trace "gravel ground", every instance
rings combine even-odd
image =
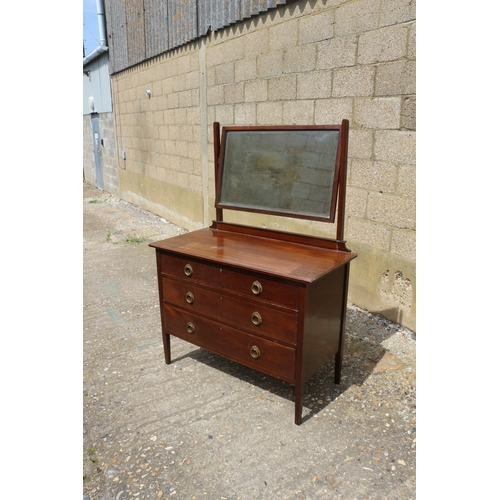
[[[172,223],[83,183],[84,246],[83,253],[84,304],[83,419],[83,500],[158,499],[162,498],[195,499],[414,499],[416,494],[416,334],[351,304],[348,309],[345,351],[341,385],[333,384],[333,363],[327,365],[306,384],[303,425],[294,425],[293,389],[289,385],[172,338],[172,365],[165,365],[161,337],[155,255],[147,243],[186,232]]]

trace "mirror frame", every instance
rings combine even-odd
[[[347,145],[348,123],[345,119],[341,125],[292,125],[270,126],[232,126],[222,127],[222,134],[220,145],[216,144],[215,150],[219,152],[216,162],[216,188],[215,207],[218,214],[222,214],[222,209],[259,213],[295,218],[328,222],[333,223],[335,220],[339,189],[345,190],[345,176],[347,156]],[[297,211],[281,211],[274,208],[265,209],[249,204],[241,204],[235,205],[221,201],[222,193],[222,184],[227,143],[229,134],[235,133],[277,131],[295,132],[322,131],[338,131],[338,142],[335,162],[333,166],[333,181],[329,214],[323,216]],[[342,194],[342,203],[345,203]],[[214,127],[215,131],[219,127]]]

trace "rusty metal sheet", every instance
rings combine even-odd
[[[281,4],[285,4],[287,0],[241,0],[241,9],[240,18],[241,20],[258,14],[266,11],[276,7]]]
[[[124,2],[120,2],[113,0],[105,0],[105,14],[107,38],[107,44],[109,48],[109,62],[110,74],[128,67],[127,41],[126,11]]]
[[[127,30],[127,44],[129,65],[136,64],[146,59],[145,35],[144,2],[143,0],[126,0]]]
[[[217,31],[217,30],[230,25],[236,22],[241,18],[241,0],[214,0],[212,1],[204,2],[202,1],[198,3],[199,7],[198,30],[200,36],[204,36],[210,31]]]
[[[182,45],[194,39],[198,38],[197,17],[197,0],[168,0],[168,4],[169,14],[168,18],[169,24],[169,48],[171,49]]]
[[[126,0],[105,0],[106,14],[106,21],[110,51],[110,72],[115,73],[180,46],[207,34],[209,30],[213,32],[287,3],[288,0]]]
[[[169,10],[168,3],[164,0],[144,0],[145,27],[146,47],[146,58],[149,58],[169,50],[169,33],[168,16]]]

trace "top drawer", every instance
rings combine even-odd
[[[298,285],[284,282],[248,271],[219,265],[188,257],[182,257],[161,252],[160,257],[161,273],[172,277],[189,280],[207,286],[220,288],[224,290],[236,292],[249,297],[257,298],[298,310]]]

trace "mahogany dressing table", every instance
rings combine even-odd
[[[263,373],[288,382],[295,387],[295,424],[301,424],[303,391],[306,381],[330,360],[335,357],[334,383],[340,383],[343,352],[350,261],[357,256],[346,247],[343,241],[348,140],[348,120],[343,120],[342,125],[223,127],[214,122],[214,148],[216,171],[216,219],[210,227],[149,244],[156,252],[163,343],[166,365],[171,363],[170,335],[174,336]],[[225,209],[251,212],[334,223],[336,218],[336,240],[225,222],[222,215]]]

